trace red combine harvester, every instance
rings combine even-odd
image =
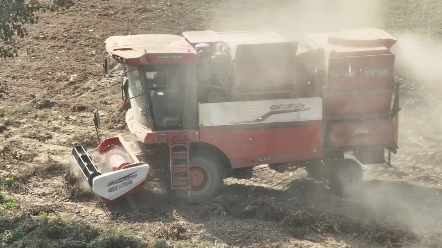
[[[397,153],[398,135],[399,88],[393,79],[395,56],[389,50],[397,41],[381,29],[365,28],[333,33],[310,34],[298,42],[288,41],[272,31],[233,32],[225,33],[209,31],[185,32],[183,36],[156,34],[111,37],[106,40],[106,50],[110,56],[124,66],[123,99],[127,104],[126,123],[138,142],[128,143],[118,136],[106,139],[95,149],[88,151],[82,146],[73,147],[72,154],[95,193],[108,203],[139,191],[149,180],[162,180],[170,194],[182,200],[197,201],[212,197],[219,193],[226,177],[251,178],[254,166],[266,164],[275,171],[284,172],[289,166],[304,167],[311,176],[319,180],[325,180],[336,194],[343,195],[362,179],[362,169],[358,161],[343,157],[345,152],[351,151],[362,164],[390,163],[390,153]],[[99,124],[99,114],[95,112],[94,120],[97,129]],[[105,71],[108,72],[109,58],[105,58]],[[98,169],[101,162],[105,170]],[[384,160],[388,150],[388,161]]]

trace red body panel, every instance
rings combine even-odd
[[[351,121],[332,123],[330,133],[328,134],[330,139],[331,147],[335,149],[340,148],[364,146],[386,146],[395,144],[395,128],[392,120],[367,120],[363,121]]]
[[[389,91],[385,92],[380,92],[372,93],[362,92],[359,94],[345,94],[327,95],[326,103],[324,107],[328,117],[340,117],[360,115],[386,114],[390,113],[392,98],[392,92]]]
[[[241,125],[218,127],[200,127],[200,141],[214,145],[223,151],[230,160],[233,168],[245,167],[269,163],[285,162],[322,157],[323,148],[322,131],[322,121],[312,121],[307,123],[300,122],[294,123],[290,126],[271,127],[263,124],[253,125],[253,130],[251,125]],[[278,125],[276,122],[271,125]]]
[[[331,116],[362,115],[387,114],[390,112],[392,100],[394,83],[393,79],[395,55],[388,54],[382,55],[354,57],[330,58],[330,62],[328,70],[328,93],[325,100],[325,107],[327,116]]]
[[[343,57],[332,57],[329,59],[328,78],[328,89],[330,93],[339,92],[349,92],[373,90],[389,90],[393,88],[394,67],[395,55],[389,54],[383,55],[365,56]]]

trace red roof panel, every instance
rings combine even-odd
[[[192,44],[203,43],[212,43],[217,42],[219,41],[219,37],[217,33],[211,30],[208,30],[204,31],[193,31],[183,32],[183,36]]]
[[[161,59],[166,58],[166,55],[170,55],[167,59],[174,59],[179,57],[180,55],[183,63],[190,60],[196,60],[197,58],[196,52],[192,46],[181,36],[165,34],[143,34],[141,35],[115,36],[108,37],[105,42],[107,51],[114,56],[120,57],[128,61],[127,63],[140,65],[145,64],[159,63],[157,62],[149,61],[149,58]],[[156,58],[159,56],[163,56],[160,58]]]

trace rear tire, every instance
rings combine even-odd
[[[358,191],[360,186],[362,182],[363,175],[363,171],[361,165],[356,161],[352,159],[345,159],[339,160],[334,162],[333,169],[330,176],[329,181],[329,186],[333,193],[341,197],[344,197],[352,195]]]
[[[169,195],[173,198],[188,203],[196,203],[217,196],[224,185],[222,167],[220,163],[217,160],[213,161],[201,155],[197,155],[190,159],[190,181],[191,189],[189,193],[188,190],[171,190],[171,182],[169,165],[165,168],[164,183]]]
[[[317,181],[326,181],[329,179],[331,171],[331,166],[327,165],[323,162],[319,160],[316,161],[309,161],[307,165],[306,163],[305,169],[308,174],[308,176],[312,178]]]

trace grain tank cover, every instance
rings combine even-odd
[[[191,31],[183,32],[183,35],[187,40],[193,46],[200,43],[210,43],[208,44],[219,42],[219,37],[217,33],[217,32],[210,30],[207,30],[203,31]]]
[[[383,30],[375,28],[361,28],[357,29],[352,29],[346,30],[339,32],[333,34],[328,37],[328,42],[331,44],[352,47],[384,47],[390,49],[395,43],[396,45],[397,40],[393,38],[390,34]]]
[[[305,38],[300,41],[297,51],[297,56],[305,56],[305,53],[313,53],[322,52],[328,57],[350,56],[384,54],[391,54],[390,49],[397,41],[389,34],[383,30],[375,28],[361,28],[357,29],[349,29],[334,33],[314,33],[306,35]]]
[[[291,76],[292,56],[295,55],[297,43],[289,41],[274,31],[270,30],[260,30],[256,31],[228,32],[222,32],[218,33],[221,41],[227,46],[235,66],[236,84],[234,87],[239,91],[249,89],[247,90],[259,91],[276,90],[282,88],[292,88],[294,83]]]

